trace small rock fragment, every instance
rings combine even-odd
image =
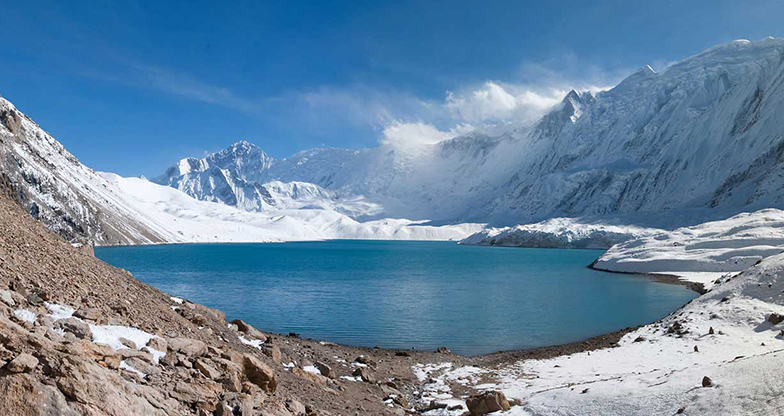
[[[15,358],[4,367],[9,371],[13,373],[22,373],[32,371],[39,363],[38,359],[31,355],[26,353],[22,353]]]
[[[121,336],[118,340],[120,343],[121,344],[129,348],[130,349],[137,349],[136,343],[126,338],[122,337]]]

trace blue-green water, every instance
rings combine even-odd
[[[596,250],[529,249],[465,246],[444,242],[354,241],[330,241],[274,244],[204,244],[98,248],[95,254],[102,260],[132,272],[138,278],[166,292],[223,310],[229,319],[240,318],[265,331],[280,333],[298,332],[303,336],[353,345],[432,350],[443,345],[461,354],[474,355],[504,350],[539,347],[575,341],[662,318],[697,295],[685,287],[658,283],[646,277],[598,272],[585,267],[602,253]]]

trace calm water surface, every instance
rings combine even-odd
[[[130,271],[138,278],[166,292],[225,311],[228,320],[240,318],[265,331],[280,333],[297,332],[307,337],[369,347],[433,349],[443,345],[461,354],[474,355],[504,350],[539,347],[575,341],[662,318],[697,295],[685,287],[658,283],[645,277],[598,272],[586,268],[602,251],[460,246],[452,242],[330,241],[274,244],[205,244],[96,248],[96,257]]]

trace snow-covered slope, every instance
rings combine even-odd
[[[630,332],[620,339],[618,347],[584,352],[542,360],[523,360],[499,366],[416,365],[414,369],[425,384],[424,394],[442,403],[465,405],[465,396],[454,396],[449,386],[480,390],[502,390],[507,397],[521,400],[523,405],[497,414],[506,416],[541,415],[784,415],[784,376],[779,369],[784,363],[784,252],[784,211],[769,209],[624,243],[614,247],[600,260],[599,265],[620,267],[622,271],[637,272],[683,270],[714,275],[709,291],[663,319]],[[462,412],[441,409],[424,413],[431,416],[456,416]],[[692,281],[696,277],[686,272],[686,278]]]
[[[147,214],[155,224],[160,224],[173,236],[168,242],[271,242],[334,239],[393,239],[416,240],[458,240],[483,228],[482,224],[461,224],[436,227],[420,224],[409,220],[393,219],[359,222],[337,211],[316,206],[299,206],[277,209],[270,212],[250,212],[222,204],[197,200],[184,193],[170,187],[159,185],[140,178],[125,178],[104,172],[103,177],[126,197],[131,205]],[[292,191],[289,186],[281,186],[281,192]]]
[[[460,244],[475,245],[545,248],[609,248],[614,245],[630,240],[665,232],[660,229],[632,226],[585,222],[578,219],[568,218],[554,218],[537,223],[499,228],[489,228],[478,232],[461,241]]]
[[[724,220],[706,223],[629,241],[612,247],[595,262],[593,267],[602,270],[626,272],[660,273],[681,276],[693,281],[704,283],[708,285],[718,277],[729,272],[739,272],[755,264],[764,258],[784,252],[784,211],[776,209],[766,209],[751,213],[743,213]]]
[[[739,40],[717,46],[675,64],[658,74],[646,65],[610,90],[594,94],[570,92],[560,104],[536,123],[497,134],[475,132],[431,145],[405,149],[388,144],[364,150],[314,149],[263,166],[258,175],[230,174],[252,190],[244,192],[253,203],[237,202],[239,207],[261,208],[264,195],[252,189],[271,180],[308,182],[338,193],[343,197],[360,196],[382,208],[366,216],[390,216],[446,222],[489,221],[496,225],[523,224],[556,217],[626,218],[629,223],[671,228],[769,207],[784,208],[784,177],[781,163],[784,147],[784,40],[770,38],[753,42]],[[174,169],[159,179],[160,183],[173,184],[200,199],[219,198],[220,191],[207,191],[198,185],[214,174],[205,169],[198,177]]]
[[[498,415],[775,415],[784,414],[784,375],[778,370],[784,363],[781,332],[784,323],[774,324],[768,320],[771,314],[784,314],[784,255],[780,254],[766,259],[736,277],[720,283],[710,292],[694,300],[683,308],[659,322],[645,326],[626,335],[619,341],[619,347],[558,357],[553,359],[521,361],[498,369],[479,369],[472,367],[451,368],[437,376],[436,380],[462,379],[475,380],[468,385],[479,390],[500,389],[509,397],[521,399],[524,405]],[[710,380],[707,386],[702,383],[705,377]]]

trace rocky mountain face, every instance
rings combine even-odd
[[[97,244],[129,244],[158,242],[167,240],[165,234],[139,220],[145,216],[125,201],[124,197],[95,172],[83,165],[58,142],[8,101],[0,97],[0,177],[10,188],[15,200],[33,217],[41,221],[51,230],[61,235],[70,242]]]
[[[476,220],[506,225],[562,216],[612,217],[623,216],[634,222],[669,227],[766,207],[784,207],[781,167],[784,140],[784,40],[770,38],[754,42],[739,40],[717,46],[675,64],[658,74],[647,65],[610,90],[595,94],[570,91],[562,103],[534,124],[493,135],[476,132],[412,151],[387,145],[365,150],[315,149],[270,163],[260,150],[254,150],[254,163],[232,161],[223,163],[230,178],[242,186],[259,186],[270,180],[308,182],[345,196],[360,195],[384,207],[376,215],[453,222]],[[183,174],[172,168],[159,181],[187,190],[198,199],[216,198],[230,204],[242,198],[213,196],[198,186],[214,174],[208,168]],[[232,149],[250,146],[242,142],[221,153],[223,157],[243,154]],[[263,201],[263,193],[233,191],[254,200]],[[260,207],[262,202],[235,203],[239,206]],[[243,166],[263,166],[251,175]]]

